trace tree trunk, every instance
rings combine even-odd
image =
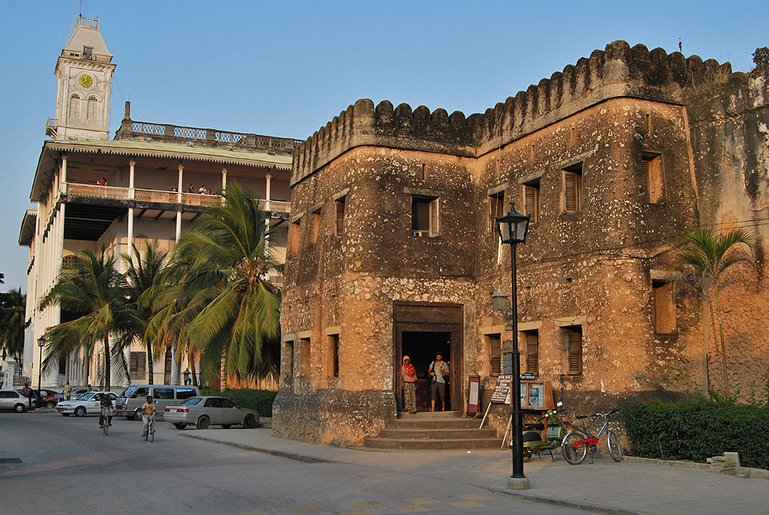
[[[193,386],[199,387],[198,381],[197,372],[195,361],[195,355],[193,351],[190,351],[188,358],[191,370],[192,376],[192,382]]]
[[[705,390],[706,395],[710,396],[711,384],[710,386],[709,359],[709,351],[710,347],[709,334],[710,319],[709,314],[710,300],[707,291],[703,290],[704,297],[703,301],[705,302],[702,309],[703,313],[703,329],[705,346],[704,353],[704,374],[706,387]]]
[[[226,351],[224,351],[222,355],[220,366],[220,393],[227,389],[227,378],[226,355]]]
[[[104,365],[104,383],[105,385],[104,390],[108,392],[110,391],[111,373],[111,365],[109,341],[109,335],[105,335],[103,342],[104,348],[104,356],[105,360]]]
[[[728,375],[728,370],[726,348],[723,326],[723,321],[721,312],[720,299],[717,287],[714,293],[716,314],[718,323],[720,346],[722,358],[722,375],[724,383],[725,395],[728,400],[730,397],[730,391]]]
[[[154,384],[154,359],[152,345],[150,341],[146,341],[147,355],[147,359],[148,381],[149,386]]]

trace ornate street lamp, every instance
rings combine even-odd
[[[39,403],[41,399],[41,384],[42,362],[42,357],[43,347],[45,346],[46,342],[45,338],[41,336],[37,341],[40,351],[40,358],[38,370],[38,389],[37,402]]]
[[[525,242],[530,217],[517,212],[513,203],[507,214],[496,219],[502,243],[511,245],[511,268],[512,290],[511,300],[512,338],[512,434],[513,443],[512,454],[512,475],[508,482],[508,489],[528,489],[530,485],[523,471],[523,443],[522,439],[523,425],[523,416],[521,408],[520,356],[518,345],[517,316],[516,261],[516,248],[518,244]],[[492,295],[492,301],[495,306],[501,305],[503,293],[497,290]]]

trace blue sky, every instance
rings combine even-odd
[[[6,288],[26,287],[27,248],[17,244],[21,219],[29,203],[30,186],[43,141],[45,120],[54,116],[56,85],[53,69],[82,3],[83,16],[100,19],[102,33],[117,65],[112,99],[111,134],[118,127],[125,99],[132,102],[132,119],[305,139],[358,98],[381,100],[473,113],[480,112],[617,39],[674,52],[681,37],[684,54],[731,62],[735,72],[752,70],[752,53],[757,47],[769,46],[769,1],[552,1],[541,2],[446,0],[375,1],[135,0],[128,2],[94,0],[2,0],[5,30],[0,31],[0,67],[4,74],[0,84],[0,193],[0,271],[6,275]]]

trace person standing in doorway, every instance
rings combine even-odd
[[[71,390],[72,389],[70,384],[68,380],[63,390],[63,394],[66,400],[70,400]]]
[[[436,398],[440,397],[441,411],[445,411],[446,401],[446,385],[449,375],[449,368],[447,363],[443,361],[442,353],[437,351],[435,360],[429,365],[428,374],[431,379],[431,411],[435,411]]]
[[[403,384],[404,411],[411,413],[416,413],[416,387],[417,377],[414,365],[411,364],[409,356],[404,356],[401,372]]]

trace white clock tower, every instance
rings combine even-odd
[[[58,59],[54,73],[58,80],[58,86],[56,108],[56,118],[48,121],[46,133],[55,140],[76,139],[109,139],[109,115],[112,77],[115,67],[112,61],[112,57],[99,30],[99,20],[80,17],[77,21],[74,31]]]

